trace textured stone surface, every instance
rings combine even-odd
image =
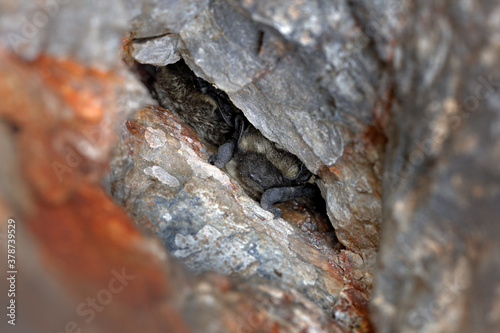
[[[74,311],[81,301],[107,287],[112,269],[125,264],[139,277],[84,329],[88,331],[215,331],[340,331],[370,331],[367,308],[375,252],[378,247],[381,218],[382,174],[384,183],[384,220],[372,310],[375,325],[380,332],[495,332],[500,329],[498,217],[500,148],[498,138],[500,9],[495,1],[334,1],[138,1],[1,1],[0,6],[0,124],[1,150],[5,160],[0,169],[0,231],[5,232],[7,217],[19,218],[22,271],[19,316],[24,331],[62,331],[70,320],[87,325]],[[299,156],[317,175],[337,237],[348,249],[336,245],[321,219],[291,204],[283,213],[290,225],[281,220],[275,222],[222,173],[204,163],[209,153],[183,125],[148,108],[121,133],[122,145],[111,170],[115,195],[139,223],[158,233],[177,257],[199,272],[210,270],[234,274],[230,278],[201,272],[195,279],[175,262],[159,243],[145,238],[99,186],[121,120],[151,101],[133,75],[124,71],[119,58],[121,39],[127,31],[124,49],[143,63],[166,64],[178,51],[197,74],[227,91],[231,99],[266,136]],[[174,221],[184,228],[166,236],[161,227],[172,231]],[[270,266],[285,263],[292,265],[274,273]],[[191,203],[206,220],[191,213]],[[199,191],[212,185],[218,192]],[[154,154],[169,149],[172,155]],[[221,245],[217,252],[210,242]]]
[[[198,13],[208,6],[210,0],[123,0],[127,9],[127,12],[131,20],[130,25],[135,37],[140,38],[147,38],[155,36],[161,36],[167,33],[175,32],[180,30],[189,22],[196,19]]]
[[[384,221],[373,306],[373,317],[380,332],[492,332],[500,330],[499,294],[500,256],[498,216],[500,212],[500,143],[499,139],[500,73],[499,51],[500,7],[495,1],[471,1],[467,2],[439,1],[428,3],[413,1],[391,7],[389,0],[370,4],[358,1],[356,11],[363,22],[377,22],[373,35],[379,53],[393,71],[396,83],[390,125],[387,130],[389,140],[384,178]]]
[[[85,2],[61,0],[27,1],[3,0],[0,24],[0,39],[3,47],[26,59],[33,60],[42,52],[50,55],[77,60],[82,64],[94,67],[106,68],[117,64],[116,59],[121,43],[116,37],[125,32],[128,27],[128,16],[123,1],[119,0],[106,1],[90,0]]]
[[[132,42],[130,52],[132,57],[142,64],[149,64],[159,66],[163,66],[167,64],[174,63],[180,60],[180,56],[178,52],[178,35],[168,34],[162,37],[152,39],[138,40]]]

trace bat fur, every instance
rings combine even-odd
[[[207,90],[208,83],[196,77],[182,60],[174,64],[158,68],[152,73],[155,78],[153,86],[154,92],[160,105],[168,109],[181,118],[187,124],[192,127],[202,140],[216,146],[220,146],[230,139],[234,130],[219,110],[217,96],[212,97],[208,94],[202,92],[202,90]]]

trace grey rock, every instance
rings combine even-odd
[[[180,61],[180,56],[178,50],[178,36],[174,34],[169,34],[156,38],[141,40],[134,40],[131,45],[132,50],[131,55],[135,60],[143,64],[149,64],[157,66],[163,66]]]
[[[392,15],[380,16],[380,12],[391,6],[388,0],[371,4],[358,2],[355,10],[365,22],[380,20],[380,28],[374,34],[379,56],[388,61],[395,78],[394,103],[391,110],[391,124],[387,129],[388,140],[384,177],[384,219],[373,301],[373,317],[379,332],[492,332],[500,330],[499,294],[500,258],[498,215],[500,198],[499,97],[500,79],[498,54],[500,47],[498,40],[500,9],[498,3],[486,1],[472,1],[465,5],[450,1],[440,1],[431,3],[403,2]]]
[[[77,60],[84,64],[104,69],[108,69],[116,65],[116,59],[120,49],[121,37],[128,27],[128,16],[122,1],[118,0],[104,2],[95,0],[84,1],[86,2],[57,0],[37,2],[4,0],[0,5],[2,7],[0,19],[0,43],[16,54],[28,60],[33,60],[43,52],[61,58],[67,58]]]
[[[260,75],[273,64],[272,60],[267,62],[258,56],[259,48],[260,34],[257,26],[246,13],[236,6],[224,1],[214,1],[211,6],[206,8],[198,14],[197,19],[187,23],[179,33],[186,50],[184,59],[194,67],[196,73],[214,84],[223,91],[230,93],[236,91],[252,81],[252,79]]]
[[[500,7],[493,1],[439,1],[424,3],[413,1],[254,1],[185,1],[173,0],[55,1],[36,2],[4,0],[0,2],[0,45],[26,61],[46,55],[120,73],[126,82],[117,92],[118,108],[124,118],[150,100],[145,89],[118,65],[122,34],[130,31],[137,61],[153,64],[167,64],[181,55],[197,74],[223,90],[265,136],[297,155],[317,175],[337,237],[348,249],[337,254],[324,239],[313,243],[301,231],[282,220],[275,221],[222,172],[204,162],[210,153],[191,132],[176,121],[163,122],[152,108],[142,112],[137,134],[122,133],[106,186],[138,222],[155,231],[174,255],[196,272],[213,271],[248,278],[252,286],[264,288],[259,282],[271,281],[318,304],[346,327],[356,328],[363,314],[346,311],[343,305],[367,298],[376,251],[380,247],[372,309],[374,321],[379,332],[497,332],[500,325],[499,260],[500,256],[498,216],[500,161],[498,104]],[[2,168],[2,183],[8,192],[17,187],[13,200],[19,202],[24,195],[14,171],[14,163]],[[11,130],[2,124],[3,151],[14,150]],[[205,306],[218,297],[216,292],[205,293],[202,281],[196,296]],[[362,290],[360,298],[349,298],[347,283],[354,282]],[[195,303],[186,306],[192,315],[199,312]],[[309,306],[309,315],[318,311],[317,305]],[[264,303],[270,297],[259,295]]]
[[[323,96],[311,77],[304,74],[310,71],[309,66],[296,56],[290,56],[280,60],[270,73],[261,77],[237,92],[230,95],[237,106],[242,108],[251,122],[264,133],[268,134],[269,139],[278,143],[302,159],[311,171],[317,172],[322,165],[333,165],[344,150],[344,134],[341,122],[335,122],[332,110],[328,106],[325,94]]]
[[[133,0],[123,0],[131,14],[131,30],[136,38],[142,38],[158,36],[168,33],[176,32],[180,31],[185,24],[195,19],[197,14],[202,10],[207,7],[209,0]]]

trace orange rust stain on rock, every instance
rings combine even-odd
[[[72,60],[60,59],[43,55],[32,63],[33,68],[39,72],[41,77],[52,90],[58,93],[62,100],[68,105],[72,107],[76,115],[87,121],[94,122],[101,120],[105,109],[108,105],[107,101],[112,100],[114,93],[112,84],[118,82],[119,77],[113,72],[107,72],[85,66]]]
[[[330,167],[329,170],[335,174],[338,175],[340,175],[340,171],[336,165],[334,165]]]
[[[133,33],[128,33],[121,38],[121,42],[122,50],[129,54],[131,53],[130,50],[131,43],[134,39],[135,34]]]
[[[341,299],[339,303],[335,308],[343,312],[350,313],[351,318],[359,318],[359,324],[360,332],[374,332],[373,324],[371,322],[369,314],[369,292],[363,284],[352,276],[352,273],[355,268],[344,251],[341,251],[332,264],[333,273],[338,274],[340,270],[343,277],[344,275],[345,286],[342,290],[341,295]]]
[[[162,332],[188,333],[193,332],[190,328],[182,314],[178,310],[175,306],[169,304],[167,305],[163,305],[160,312],[153,313],[153,318],[159,318],[159,321],[163,321],[158,326],[154,328],[154,332]],[[144,318],[137,319],[141,325],[135,332],[149,332],[149,330],[143,326]]]
[[[355,145],[357,144],[354,142],[349,143],[351,144],[346,145],[344,149],[343,154],[337,161],[334,165],[328,166],[323,166],[318,172],[318,176],[323,179],[327,180],[332,177],[336,177],[342,179],[346,171],[347,165],[351,164],[353,157],[356,152]]]
[[[142,137],[144,135],[145,131],[145,127],[137,121],[135,120],[129,120],[126,122],[126,126],[129,132],[133,135],[138,137]]]
[[[338,258],[341,263],[342,267],[344,267],[351,270],[352,268],[353,270],[353,266],[349,259],[346,255],[346,253],[342,251],[339,255]]]
[[[45,55],[32,62],[22,61],[0,50],[0,95],[5,96],[0,107],[0,114],[19,128],[18,139],[21,165],[24,175],[39,198],[53,204],[62,203],[83,181],[98,182],[106,166],[106,158],[109,154],[114,137],[112,129],[103,122],[104,106],[111,119],[115,116],[112,90],[116,83],[114,74],[91,69],[70,60],[59,60]],[[87,156],[83,156],[84,151],[82,147],[89,148]]]
[[[342,283],[346,282],[345,281],[345,273],[339,266],[335,264],[330,262],[331,263],[327,263],[323,265],[323,267],[327,273],[327,276]]]
[[[40,77],[27,67],[26,63],[5,52],[0,47],[0,96],[2,96],[2,103],[0,103],[0,114],[20,127],[27,123],[35,122],[40,126],[44,126],[52,120],[44,114],[42,106],[42,112],[34,113],[31,112],[34,107],[33,102],[40,100]]]
[[[368,126],[364,132],[362,132],[360,138],[361,138],[361,142],[365,145],[365,149],[376,149],[382,145],[386,145],[387,139],[383,132],[381,132],[381,130],[374,126]]]
[[[271,333],[278,333],[282,331],[280,325],[278,323],[274,322],[271,327],[269,331]]]
[[[368,303],[369,301],[365,294],[363,293],[359,290],[355,288],[348,288],[343,290],[350,302],[356,310],[357,309],[360,313],[361,314],[368,314]]]
[[[343,174],[343,169],[344,167],[342,161],[342,156],[334,165],[328,166],[322,166],[319,170],[318,172],[318,176],[325,181],[330,181],[332,177],[339,178],[341,178]]]
[[[114,87],[122,81],[121,77],[114,72],[106,72],[91,68],[70,60],[65,60],[43,55],[31,62],[23,61],[16,58],[0,49],[0,73],[3,77],[0,81],[0,91],[6,100],[1,109],[3,113],[13,117],[19,123],[36,120],[44,124],[63,118],[71,121],[71,114],[61,112],[61,106],[70,106],[76,116],[86,121],[94,122],[101,121],[105,108],[114,104]],[[30,118],[23,114],[16,116],[20,111],[27,112],[36,117]],[[40,110],[34,114],[31,109]]]
[[[361,321],[359,324],[361,332],[373,332],[375,331],[369,315],[369,300],[365,293],[355,288],[346,288],[341,292],[343,293],[344,307],[349,310],[349,312],[353,311],[357,313],[361,319]]]
[[[30,228],[36,236],[43,250],[44,258],[49,264],[53,264],[66,278],[71,280],[73,286],[77,286],[84,292],[106,288],[114,275],[113,271],[120,273],[124,270],[127,275],[134,276],[122,293],[117,294],[116,297],[136,305],[146,305],[155,300],[164,298],[167,292],[167,287],[165,277],[158,260],[152,254],[144,252],[139,246],[144,240],[140,233],[135,229],[124,211],[120,208],[97,186],[90,186],[84,185],[63,205],[56,206],[39,203],[36,212],[27,219]]]

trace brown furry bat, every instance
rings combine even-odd
[[[224,93],[211,86],[210,84],[200,78],[196,77],[186,64],[182,60],[174,64],[154,69],[151,65],[147,70],[154,76],[155,80],[153,86],[153,90],[160,105],[168,109],[177,115],[187,124],[192,127],[202,140],[214,145],[219,146],[227,142],[231,137],[234,130],[231,125],[234,123],[234,112],[230,104],[226,103],[227,97]]]
[[[220,168],[226,167],[227,172],[240,183],[247,194],[256,200],[260,200],[262,207],[272,212],[276,218],[281,215],[281,211],[272,204],[304,196],[313,196],[318,189],[308,182],[312,175],[298,158],[290,153],[280,149],[277,145],[266,138],[243,117],[242,113],[233,107],[225,93],[215,88],[205,81],[195,76],[182,60],[175,64],[155,69],[147,69],[155,78],[153,89],[160,104],[177,114],[184,122],[191,126],[203,140],[219,147],[218,152],[210,157],[209,161]]]

